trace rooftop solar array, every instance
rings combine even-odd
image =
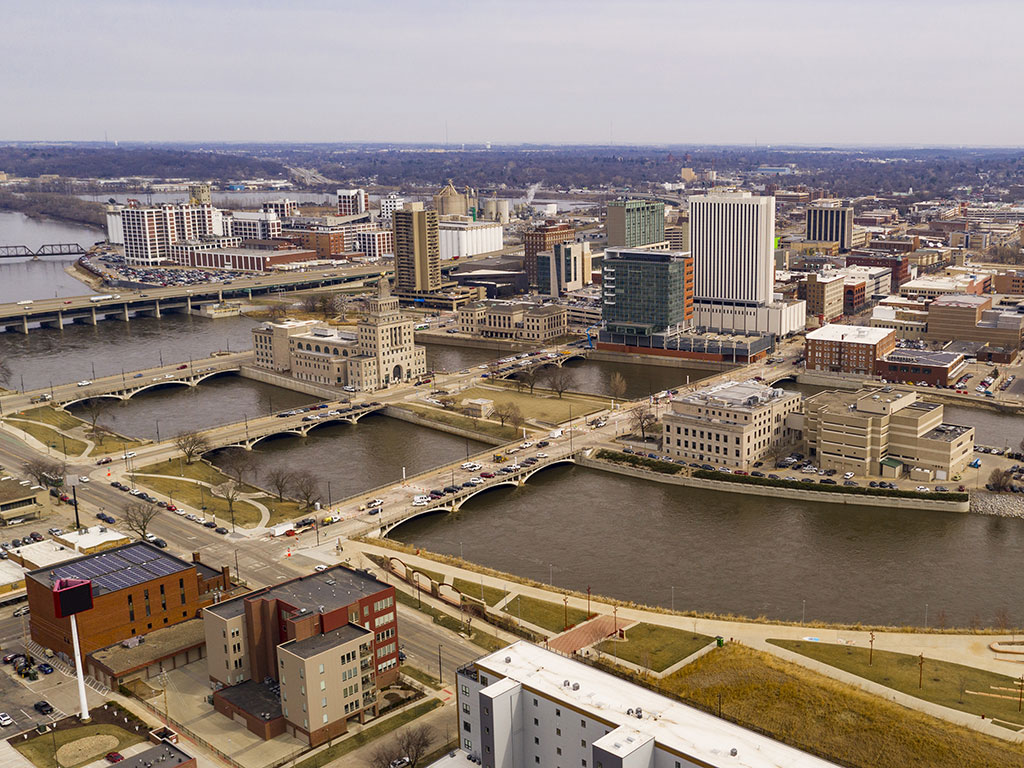
[[[93,595],[129,588],[162,576],[166,576],[195,567],[193,565],[142,542],[137,542],[119,548],[87,556],[37,571],[36,576],[44,579],[48,577],[51,584],[60,578],[79,578],[93,580]]]

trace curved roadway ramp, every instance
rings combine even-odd
[[[616,630],[616,620],[613,616],[603,615],[585,622],[558,635],[548,640],[547,646],[551,649],[567,655],[572,655],[578,651],[591,646],[612,636]],[[617,620],[617,628],[621,630],[634,623],[629,621]]]

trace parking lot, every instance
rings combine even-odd
[[[53,722],[78,711],[77,681],[57,670],[48,675],[40,674],[38,680],[33,682],[20,678],[14,673],[12,666],[8,664],[0,668],[0,710],[10,715],[14,724],[3,729],[3,736],[7,737],[33,728],[42,723]],[[91,688],[87,688],[87,700],[90,708],[103,703],[104,698]],[[34,705],[43,699],[55,708],[50,715],[42,715],[34,709]]]

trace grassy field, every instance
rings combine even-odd
[[[212,485],[219,485],[230,479],[218,469],[206,462],[196,460],[190,465],[183,460],[173,459],[135,469],[139,473],[163,475],[174,477],[184,477],[208,483]],[[247,493],[256,493],[260,490],[245,484],[242,489]]]
[[[319,768],[361,747],[426,714],[435,708],[442,705],[441,701],[435,698],[431,698],[402,712],[377,723],[373,724],[361,731],[294,765],[293,768]]]
[[[58,750],[64,745],[89,736],[100,735],[109,735],[118,739],[118,745],[111,749],[104,749],[99,753],[71,765],[61,764],[60,768],[77,768],[100,759],[109,751],[119,751],[145,740],[142,735],[130,732],[111,724],[98,723],[92,725],[60,730],[26,741],[16,741],[13,746],[27,759],[39,768],[58,768],[54,758],[54,741]]]
[[[198,510],[205,504],[207,517],[215,515],[219,524],[230,524],[230,515],[227,501],[222,498],[212,496],[209,489],[203,489],[194,483],[173,478],[151,477],[136,477],[137,485],[148,487],[162,494],[172,496],[175,502],[179,502]],[[234,505],[235,524],[245,527],[255,526],[261,519],[260,511],[255,507],[242,500],[237,500]]]
[[[659,673],[715,640],[712,637],[692,632],[645,623],[640,623],[627,630],[625,642],[606,640],[596,646],[599,651],[650,669]]]
[[[450,426],[489,435],[503,441],[509,441],[515,439],[521,432],[510,426],[503,427],[498,423],[477,419],[441,409],[403,403],[399,407],[436,422]]]
[[[664,691],[716,713],[720,709],[723,718],[757,728],[780,741],[856,768],[905,768],[912,765],[933,768],[975,768],[1020,765],[1024,759],[1024,748],[903,707],[767,654],[732,643],[708,654],[657,683]]]
[[[59,452],[66,452],[67,456],[79,456],[86,450],[87,444],[74,438],[65,436],[56,430],[50,427],[13,418],[7,419],[12,425],[34,437],[41,442],[54,447]]]
[[[428,605],[420,600],[418,605],[417,596],[408,594],[404,590],[395,588],[396,601],[402,604],[415,609],[432,618],[432,622],[457,633],[465,634],[466,625],[458,619],[451,616]],[[495,639],[493,632],[487,635],[487,627],[480,627],[483,622],[477,621],[468,638],[473,643],[490,652],[504,647],[508,644]]]
[[[439,690],[444,686],[437,678],[430,674],[406,663],[402,663],[401,673],[435,690]]]
[[[561,633],[565,628],[566,606],[525,596],[518,595],[507,603],[502,610],[513,617],[520,618],[524,621],[543,628],[555,633]],[[587,619],[586,611],[571,607],[567,608],[568,625],[573,626]]]
[[[42,406],[19,412],[19,415],[28,420],[44,423],[62,430],[70,430],[85,425],[85,422],[66,411],[56,409],[50,406]]]
[[[444,575],[439,572],[420,567],[416,567],[415,570],[427,576],[435,582],[439,583],[439,584],[444,582]]]
[[[474,598],[482,598],[488,606],[493,606],[499,602],[506,595],[505,591],[499,588],[460,578],[453,578],[453,585],[463,593]]]
[[[126,450],[131,450],[143,444],[143,441],[135,440],[122,437],[113,433],[108,432],[100,430],[88,436],[94,443],[94,447],[92,453],[96,455],[113,453],[122,454]]]
[[[459,400],[478,398],[484,398],[492,400],[496,406],[506,403],[513,403],[517,405],[525,418],[553,424],[559,424],[570,419],[569,410],[571,405],[573,418],[579,418],[606,408],[607,403],[589,397],[565,393],[561,399],[556,395],[536,393],[530,396],[528,388],[521,392],[510,389],[494,389],[483,387],[473,387],[457,394]]]
[[[972,667],[925,658],[923,668],[919,668],[919,658],[913,655],[877,650],[873,651],[872,666],[868,665],[869,649],[833,644],[770,639],[771,643],[916,697],[941,705],[973,714],[987,716],[1019,728],[1024,728],[1024,713],[1018,711],[1021,680]],[[918,688],[919,676],[923,686]]]

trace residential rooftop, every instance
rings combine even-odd
[[[152,768],[152,766],[162,766],[168,768],[178,765],[192,759],[192,757],[177,745],[165,739],[158,744],[133,756],[126,758],[117,764],[123,768]]]
[[[605,737],[623,741],[629,734],[642,739],[654,739],[659,746],[688,758],[699,765],[716,766],[726,764],[740,768],[824,768],[833,764],[612,675],[524,641],[520,641],[474,662],[477,668],[499,677],[509,678],[554,701],[564,702],[566,706],[584,713],[617,729]],[[736,756],[729,755],[734,748]]]
[[[274,692],[267,684],[251,680],[247,680],[241,683],[221,689],[216,693],[245,712],[266,721],[274,720],[283,716],[282,704],[279,693]]]
[[[55,566],[37,569],[30,572],[28,577],[51,588],[56,580],[66,578],[91,579],[94,596],[126,589],[160,577],[195,569],[195,564],[183,560],[146,542],[138,541],[120,547],[78,557]]]
[[[832,323],[825,325],[806,334],[806,340],[827,341],[868,344],[877,344],[895,333],[890,329]]]
[[[354,624],[347,624],[335,630],[306,638],[302,640],[292,640],[280,645],[279,648],[284,649],[301,658],[310,658],[331,649],[348,643],[354,640],[365,638],[372,639],[374,632]]]

